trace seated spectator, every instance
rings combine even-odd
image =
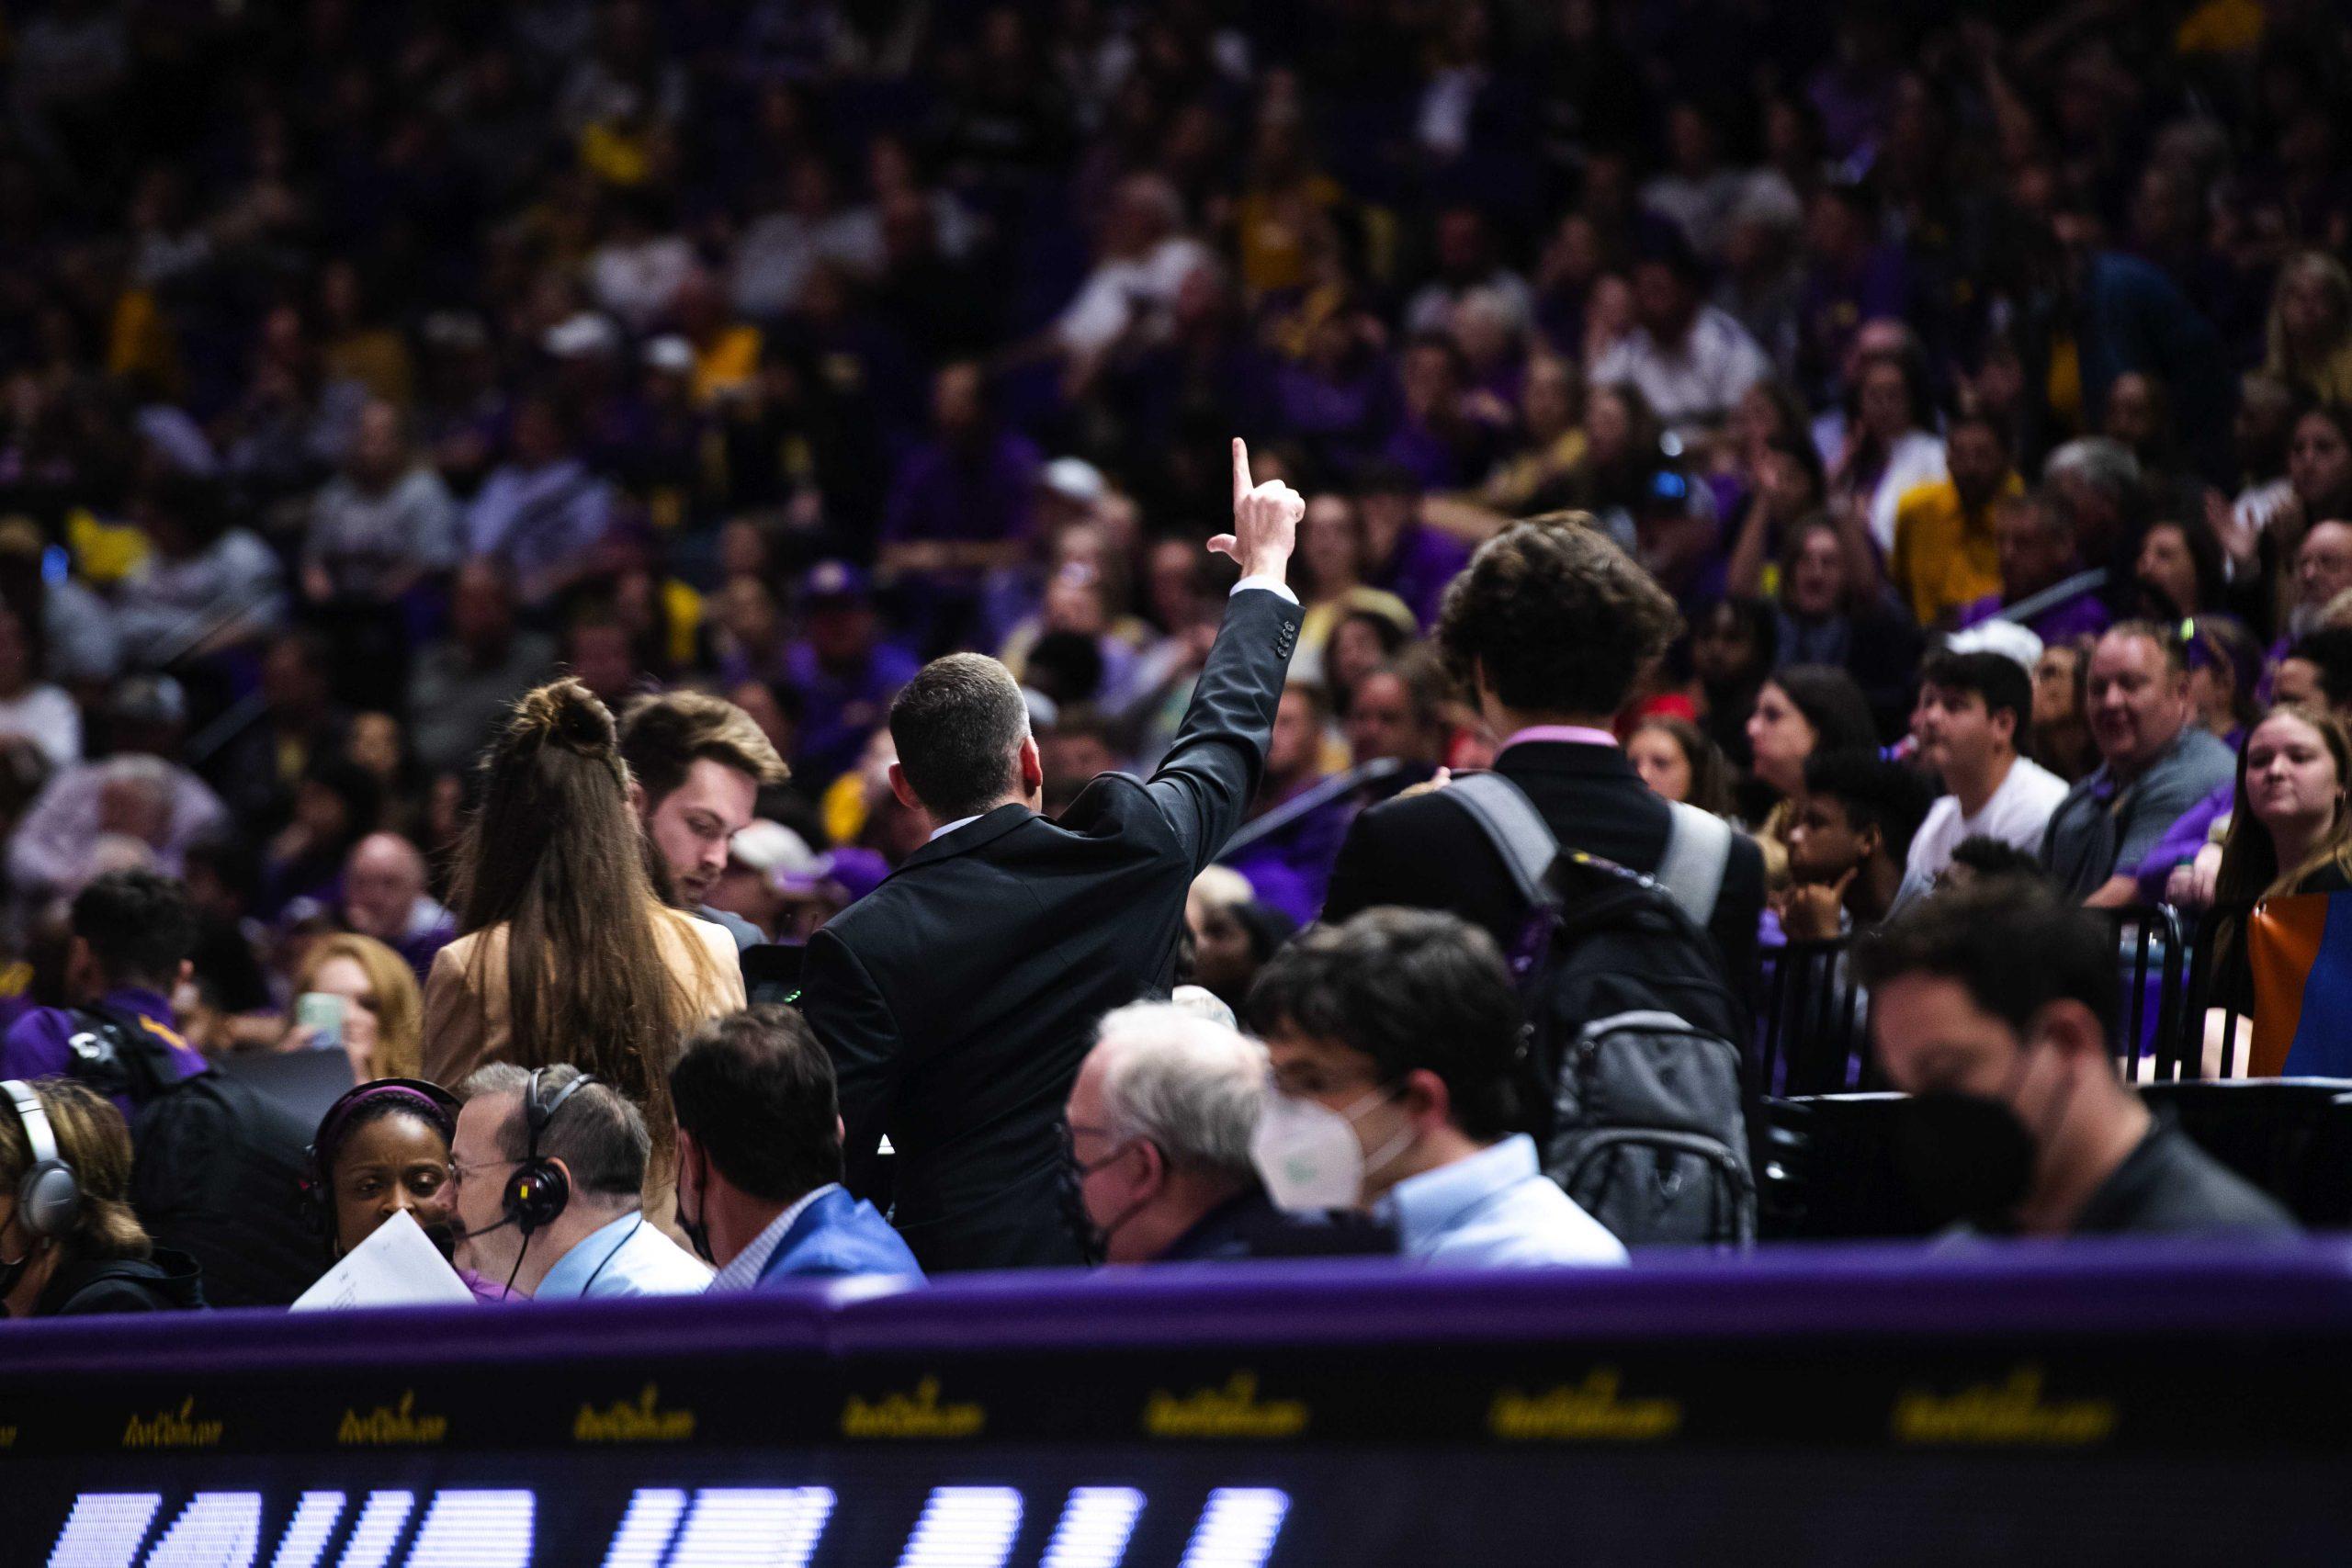
[[[192,1309],[204,1305],[197,1264],[184,1254],[154,1247],[128,1202],[133,1154],[123,1119],[106,1101],[83,1085],[53,1078],[42,1082],[0,1081],[9,1111],[0,1117],[0,1317],[26,1318]]]
[[[1830,506],[1852,510],[1868,523],[1870,533],[1880,552],[1892,553],[1895,549],[1898,504],[1914,489],[1946,479],[1944,440],[1935,433],[1936,414],[1926,380],[1927,366],[1916,348],[1864,355],[1852,379],[1846,446],[1829,468]]]
[[[1220,858],[1248,879],[1261,900],[1277,907],[1297,925],[1312,920],[1320,909],[1333,863],[1357,807],[1345,793],[1334,794],[1324,758],[1324,737],[1329,705],[1321,689],[1294,682],[1285,687],[1275,716],[1260,793],[1237,838],[1241,840]]]
[[[410,967],[420,984],[430,973],[435,956],[457,933],[454,913],[427,893],[427,867],[422,852],[405,836],[387,832],[369,834],[354,846],[343,867],[342,896],[344,919],[352,931],[394,950]]]
[[[558,1300],[698,1293],[707,1287],[711,1271],[651,1223],[640,1206],[654,1144],[639,1109],[610,1085],[569,1065],[530,1070],[499,1061],[476,1071],[463,1083],[452,1151],[456,1209],[465,1231],[457,1254],[460,1265],[503,1285],[501,1295]]]
[[[449,636],[419,650],[409,683],[407,707],[413,717],[413,739],[420,763],[432,773],[463,771],[499,729],[514,703],[551,673],[557,658],[553,643],[540,632],[518,630],[514,600],[507,572],[491,562],[470,562],[457,573],[449,597]]]
[[[1182,198],[1164,176],[1140,172],[1122,181],[1114,193],[1098,241],[1098,263],[1052,326],[1055,343],[1080,366],[1089,366],[1121,342],[1147,345],[1166,333],[1168,315],[1186,277],[1197,267],[1214,264],[1212,254],[1197,241],[1182,233]]]
[[[2217,1163],[2120,1081],[2114,1066],[2119,1004],[2115,942],[2105,923],[2078,910],[2067,893],[2006,878],[1945,893],[1912,904],[1861,950],[1859,970],[1871,993],[1878,1059],[1891,1084],[1909,1094],[1899,1160],[1916,1201],[1939,1216],[1993,1233],[2044,1236],[2292,1233],[2294,1222],[2270,1199]]]
[[[1072,1087],[1067,1112],[1074,1193],[1102,1259],[1114,1264],[1239,1259],[1308,1249],[1284,1238],[1321,1228],[1286,1218],[1269,1201],[1252,1162],[1251,1145],[1267,1089],[1268,1051],[1226,1026],[1173,1004],[1137,1004],[1109,1014]]]
[[[2042,765],[2072,785],[2098,765],[2098,751],[2090,734],[2085,689],[2087,674],[2089,642],[2047,646],[2033,665],[2033,705],[2030,751]]]
[[[1928,808],[1928,788],[1911,769],[1865,751],[1817,751],[1805,762],[1805,790],[1792,821],[1788,838],[1792,886],[1777,904],[1782,931],[1792,941],[1822,941],[1879,924],[1896,905],[1912,842]]]
[[[932,404],[935,438],[900,464],[882,519],[877,574],[885,585],[905,588],[926,632],[936,638],[960,634],[977,604],[982,582],[989,572],[1015,564],[1029,545],[1033,492],[1042,458],[1034,443],[996,418],[981,366],[969,362],[948,365],[935,377]]]
[[[1919,710],[1915,727],[1918,761],[1940,777],[1947,793],[1935,801],[1911,846],[1903,897],[1908,898],[1937,885],[1960,842],[1981,836],[1993,837],[2029,852],[2039,852],[2052,813],[2067,794],[2067,784],[2019,752],[2018,740],[2030,724],[2034,697],[2030,680],[2022,667],[2005,654],[1986,651],[1938,654],[1922,668]]]
[[[1685,803],[1726,818],[1735,818],[1738,809],[1732,787],[1731,770],[1720,749],[1689,720],[1669,716],[1654,716],[1639,722],[1625,742],[1626,755],[1645,785],[1663,799]]]
[[[803,705],[793,770],[813,786],[820,786],[853,768],[869,738],[884,723],[890,701],[921,667],[921,660],[905,648],[883,636],[865,573],[841,561],[822,561],[801,580],[799,600],[804,634],[788,644],[785,657],[785,676]]]
[[[1359,769],[1377,761],[1396,761],[1403,770],[1385,786],[1372,785],[1375,798],[1385,798],[1406,786],[1428,779],[1442,759],[1448,736],[1446,678],[1432,658],[1408,657],[1380,666],[1361,678],[1348,694],[1342,721],[1351,762]]]
[[[107,838],[119,836],[144,844],[161,870],[177,871],[188,848],[230,828],[229,811],[209,787],[176,760],[185,733],[186,700],[177,682],[165,676],[135,676],[119,683],[107,705],[107,720],[114,754],[57,771],[26,811],[8,844],[12,891],[27,901],[53,895],[72,896],[96,874],[97,847]]]
[[[1995,525],[2001,588],[1960,611],[1957,625],[1966,628],[1997,617],[2018,620],[2050,648],[2104,631],[2110,617],[2098,593],[2098,581],[2075,582],[2084,570],[2074,528],[2064,506],[2047,491],[2028,494],[1996,505]]]
[[[2186,908],[2243,908],[2261,900],[2294,894],[2333,894],[2352,891],[2352,814],[2346,810],[2345,792],[2352,784],[2352,741],[2341,718],[2324,709],[2282,703],[2254,728],[2240,755],[2231,807],[2214,828],[2220,842],[2206,844],[2169,890]],[[2213,994],[2217,1004],[2248,1014],[2255,1001],[2242,916],[2227,919],[2215,940]]]
[[[1634,275],[1636,328],[1592,366],[1589,376],[1594,383],[1628,383],[1639,389],[1660,421],[1686,440],[1716,426],[1751,386],[1773,373],[1770,359],[1732,316],[1704,302],[1702,271],[1687,245],[1661,243],[1637,264]]]
[[[731,841],[754,819],[760,789],[786,783],[789,772],[758,727],[741,708],[705,693],[679,692],[645,698],[626,711],[620,733],[620,754],[630,773],[630,801],[667,878],[677,907],[727,929],[740,950],[764,940],[755,925],[709,907],[709,895],[727,867]]]
[[[2284,635],[2290,639],[2319,631],[2327,622],[2329,608],[2346,589],[2352,589],[2352,521],[2335,518],[2312,519],[2296,547],[2293,559],[2293,601],[2288,611]]]
[[[467,553],[471,558],[494,563],[505,571],[519,603],[533,610],[546,610],[587,570],[594,552],[613,524],[614,496],[610,484],[592,472],[575,454],[573,434],[557,406],[545,398],[522,401],[514,418],[511,457],[490,474],[470,504],[466,522]]]
[[[12,610],[0,606],[0,737],[21,737],[34,742],[52,767],[62,768],[80,761],[84,732],[80,710],[67,692],[43,679],[43,652],[21,616]]]
[[[1663,653],[1676,624],[1675,609],[1661,589],[1598,529],[1567,516],[1517,524],[1480,548],[1468,570],[1447,592],[1437,639],[1452,673],[1471,693],[1488,728],[1502,739],[1494,769],[1524,790],[1561,843],[1646,874],[1661,865],[1673,830],[1671,809],[1645,785],[1618,745],[1611,726],[1644,667]],[[1515,883],[1476,821],[1437,792],[1385,802],[1357,816],[1333,870],[1323,919],[1337,923],[1380,904],[1445,909],[1476,924],[1499,946],[1516,943],[1528,911]],[[1735,840],[1709,926],[1729,976],[1750,975],[1764,893],[1763,863],[1752,844]]]
[[[2179,639],[2147,623],[2127,621],[2102,636],[2092,655],[2086,687],[2091,726],[2101,765],[2070,791],[2051,818],[2041,855],[2062,892],[2093,906],[2121,906],[2137,898],[2136,869],[2176,819],[2231,777],[2232,754],[2211,733],[2192,723],[2185,653]]]
[[[232,525],[220,495],[209,480],[169,474],[147,485],[134,507],[134,516],[153,546],[152,553],[129,570],[116,591],[116,618],[127,653],[135,665],[155,669],[190,655],[248,644],[268,635],[283,623],[286,608],[282,570],[273,550],[248,528]]]
[[[745,1000],[735,942],[725,931],[661,904],[645,868],[642,835],[628,806],[627,773],[612,714],[575,681],[544,687],[524,698],[487,763],[482,805],[472,821],[456,874],[461,934],[436,956],[425,991],[426,1077],[444,1085],[458,1082],[485,1062],[546,1063],[562,1055],[578,1055],[597,1076],[667,1121],[665,1066],[694,1022],[736,1010]]]
[[[1932,626],[2003,589],[1997,522],[2000,507],[2022,494],[2022,485],[2009,457],[2007,440],[1996,420],[1981,414],[1962,416],[1950,423],[1945,436],[1947,474],[1903,492],[1897,497],[1889,571],[1895,586],[1921,626]]]
[[[421,1068],[423,1002],[415,975],[398,953],[373,938],[353,933],[335,933],[312,941],[304,950],[291,987],[298,1000],[296,1023],[284,1043],[287,1049],[341,1049],[350,1056],[355,1081],[363,1084],[378,1078],[413,1077]],[[312,995],[339,998],[343,1003],[341,1025],[333,1037],[320,1040],[317,1030],[300,1021],[300,999]]]
[[[1821,665],[1797,665],[1780,670],[1759,691],[1746,729],[1752,757],[1752,779],[1771,804],[1756,827],[1757,836],[1776,886],[1783,875],[1788,832],[1803,789],[1805,763],[1815,754],[1850,750],[1877,750],[1877,727],[1865,695],[1845,671]]]
[[[1273,1079],[1252,1141],[1253,1159],[1274,1203],[1292,1213],[1359,1207],[1396,1227],[1401,1255],[1439,1264],[1489,1267],[1623,1263],[1624,1247],[1544,1174],[1524,1122],[1521,1011],[1510,974],[1492,941],[1453,915],[1385,908],[1306,933],[1276,955],[1251,987],[1248,1014],[1270,1051]]]
[[[110,1030],[162,1045],[175,1079],[208,1070],[204,1059],[180,1037],[172,995],[183,978],[197,939],[196,919],[183,886],[154,871],[130,870],[100,875],[74,897],[64,974],[68,1008],[37,1008],[15,1021],[0,1046],[0,1077],[28,1079],[62,1076],[83,1079],[108,1097],[126,1123],[144,1094],[132,1064],[88,1039],[95,1031]]]
[[[1908,703],[1922,637],[1878,571],[1872,549],[1851,515],[1840,523],[1816,513],[1792,527],[1781,570],[1778,612],[1777,659],[1781,666],[1820,666],[1844,671],[1860,686],[1881,728],[1893,728]]]
[[[710,1291],[775,1290],[804,1279],[864,1275],[898,1276],[920,1282],[923,1272],[887,1218],[842,1188],[842,1130],[832,1064],[797,1010],[761,1005],[703,1026],[690,1040],[671,1073],[671,1097],[677,1119],[680,1224],[704,1259],[718,1268]]]
[[[457,507],[437,472],[411,453],[399,408],[378,400],[363,410],[344,468],[314,497],[300,553],[303,595],[317,604],[384,605],[395,603],[429,575],[455,568],[461,555]]]
[[[1368,468],[1354,497],[1362,531],[1364,583],[1403,601],[1423,626],[1434,626],[1444,590],[1470,558],[1468,546],[1431,525],[1422,515],[1421,487],[1410,473],[1389,464]]]

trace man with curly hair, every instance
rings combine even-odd
[[[1622,750],[1612,725],[1641,670],[1663,652],[1679,626],[1675,604],[1661,587],[1582,513],[1557,513],[1516,524],[1484,545],[1445,594],[1437,631],[1439,649],[1502,745],[1493,766],[1527,794],[1561,844],[1646,874],[1657,871],[1667,848],[1671,818],[1667,803],[1645,787]],[[1482,927],[1509,953],[1529,912],[1499,855],[1469,814],[1426,793],[1387,802],[1358,817],[1337,861],[1322,918],[1335,924],[1370,907],[1396,905],[1447,910]],[[1751,982],[1765,881],[1761,855],[1751,840],[1736,836],[1709,926],[1735,988]]]

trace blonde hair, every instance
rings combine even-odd
[[[83,1258],[146,1258],[152,1250],[150,1239],[128,1201],[133,1156],[128,1128],[116,1106],[82,1084],[61,1078],[43,1078],[28,1085],[45,1112],[59,1158],[73,1169],[83,1198],[72,1229],[61,1241],[67,1253]],[[30,1141],[14,1107],[0,1115],[0,1185],[13,1192],[33,1163]]]
[[[350,959],[363,970],[375,998],[377,1044],[361,1081],[382,1077],[416,1077],[421,1074],[423,1009],[420,987],[407,962],[382,942],[358,933],[340,932],[322,938],[309,945],[296,977],[295,988],[298,993],[314,990],[316,977],[326,964],[337,958]]]

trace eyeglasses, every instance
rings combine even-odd
[[[461,1181],[468,1179],[471,1173],[497,1169],[511,1168],[524,1163],[519,1159],[509,1159],[496,1160],[469,1165],[458,1162],[453,1158],[449,1164],[452,1181]]]

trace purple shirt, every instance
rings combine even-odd
[[[69,1010],[40,1007],[18,1020],[9,1030],[0,1048],[0,1077],[29,1080],[44,1077],[71,1076],[76,1058],[69,1041],[83,1031]],[[181,1078],[209,1070],[205,1058],[187,1043],[176,1029],[176,1017],[168,999],[156,992],[136,987],[123,987],[107,994],[98,1007],[126,1021],[135,1021],[164,1043]],[[134,1108],[126,1095],[109,1097],[128,1122]]]
[[[1016,432],[1001,432],[976,452],[936,441],[921,448],[908,461],[888,498],[881,537],[889,542],[944,540],[997,542],[1023,537],[1029,532],[1031,498],[1040,463],[1038,448]]]
[[[2178,818],[2134,869],[2143,897],[2149,903],[2161,903],[2172,872],[2179,866],[2192,862],[2209,840],[2213,823],[2233,811],[2235,781],[2222,785]]]
[[[2081,637],[2098,636],[2112,623],[2109,611],[2095,592],[2088,591],[2032,616],[2025,624],[2048,646],[2072,642]],[[2003,607],[2000,595],[1993,593],[1963,608],[1958,625],[1963,629],[1995,618]]]
[[[1408,524],[1389,563],[1372,576],[1371,585],[1392,592],[1409,605],[1424,630],[1434,626],[1444,590],[1468,562],[1472,551],[1466,544],[1424,524]]]

